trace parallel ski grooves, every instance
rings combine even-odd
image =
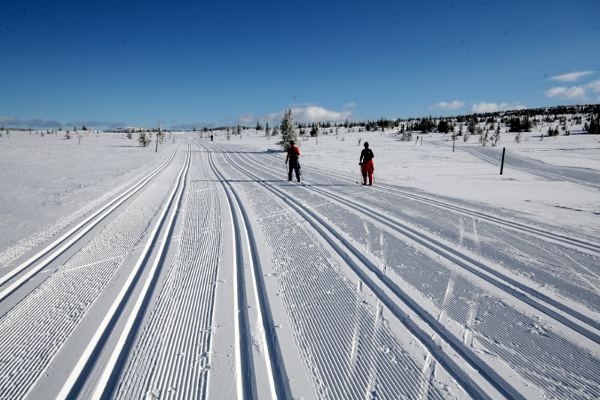
[[[257,251],[257,247],[247,213],[237,193],[233,187],[217,169],[212,161],[212,156],[209,152],[209,163],[214,174],[218,177],[226,192],[231,210],[234,215],[234,222],[236,226],[236,233],[241,229],[233,205],[234,200],[241,213],[248,243],[251,253],[254,284],[258,293],[258,303],[266,348],[267,367],[269,374],[270,383],[275,392],[271,394],[282,399],[291,397],[288,385],[287,379],[275,328],[273,318],[269,305],[269,301],[264,287],[263,276]],[[236,245],[241,246],[240,240],[236,240]],[[231,192],[233,199],[228,192],[227,186]],[[238,265],[243,265],[238,258]],[[239,251],[238,254],[243,255]]]
[[[112,330],[121,314],[127,301],[156,242],[163,226],[167,220],[167,215],[173,204],[177,204],[182,192],[189,163],[189,148],[185,162],[176,180],[176,184],[172,189],[165,202],[155,225],[138,260],[104,318],[71,372],[57,397],[58,399],[75,398],[78,394]],[[129,337],[129,330],[138,317],[138,313],[145,301],[146,291],[154,279],[154,273],[162,256],[158,255],[152,267],[135,307],[121,336],[117,346],[124,346]],[[110,375],[103,374],[94,398],[101,396],[114,367],[114,363],[120,356],[122,347],[117,347],[110,360],[104,367],[104,371]],[[177,213],[173,213],[167,223],[169,227]],[[159,255],[164,247],[160,247]]]
[[[255,175],[246,171],[242,172],[249,177],[259,182],[262,186],[287,203],[313,226],[331,246],[347,263],[360,278],[394,314],[428,349],[434,356],[471,396],[478,399],[488,399],[489,397],[457,364],[434,343],[427,333],[410,320],[409,316],[400,310],[393,300],[386,295],[377,284],[366,275],[360,266],[354,263],[349,255],[334,242],[321,226],[327,230],[337,239],[393,292],[458,353],[494,387],[508,399],[525,399],[522,395],[483,361],[470,349],[465,346],[450,333],[442,325],[385,275],[360,252],[344,239],[328,224],[310,210],[306,209],[296,200],[286,196],[280,190],[265,182]],[[226,153],[226,158],[233,167],[234,164]]]
[[[335,201],[340,202],[357,211],[391,228],[400,234],[409,238],[442,256],[462,268],[494,285],[519,300],[524,302],[600,345],[600,336],[589,329],[573,322],[569,319],[564,317],[545,305],[526,295],[528,294],[562,311],[581,322],[596,329],[600,329],[600,323],[562,303],[516,280],[496,269],[472,258],[444,244],[430,236],[418,231],[403,223],[393,220],[379,212],[368,209],[351,200],[314,186],[303,185],[307,188]],[[248,157],[239,156],[249,162]],[[514,288],[521,290],[526,293],[522,293]],[[249,161],[255,165],[255,161]]]
[[[168,166],[171,161],[174,157],[176,150],[174,150],[168,158],[160,166],[97,210],[42,250],[1,277],[0,278],[0,286],[5,284],[38,261],[40,261],[36,266],[25,273],[0,292],[0,301],[2,301],[27,281],[74,244],[95,226],[109,215],[124,202],[136,193]]]
[[[499,343],[521,343],[527,345],[520,345],[516,357],[509,357],[510,352],[515,350],[509,347],[506,351],[498,353],[503,359],[508,361],[519,373],[544,387],[548,392],[552,392],[559,387],[554,380],[561,376],[552,374],[543,385],[538,380],[531,378],[545,363],[558,374],[570,371],[573,367],[577,367],[569,374],[569,378],[573,383],[577,382],[579,386],[577,390],[593,392],[598,391],[598,381],[596,374],[598,367],[597,361],[590,355],[577,346],[550,332],[544,334],[542,326],[540,336],[529,332],[529,329],[538,329],[535,321],[493,299],[482,290],[460,278],[463,282],[460,288],[453,289],[461,292],[448,304],[436,304],[437,307],[449,307],[446,311],[450,313],[457,322],[464,325],[470,317],[464,311],[461,302],[465,299],[471,298],[483,311],[489,309],[491,313],[478,327],[478,331],[487,336],[477,338],[487,343],[493,338],[494,343],[498,337]],[[435,274],[430,277],[423,276],[418,279],[424,296],[435,301],[439,296],[428,291],[436,281]],[[321,210],[323,202],[320,196],[306,197],[296,190],[293,195],[304,199],[303,207],[315,208]],[[334,202],[323,210],[327,216],[336,215],[340,209]],[[406,279],[410,282],[410,276],[405,276],[406,267],[401,268],[392,267],[402,279]],[[543,354],[560,354],[557,359],[548,360]],[[343,221],[347,221],[350,215],[344,214]],[[294,185],[290,188],[303,188],[302,185]],[[247,168],[249,166],[236,162],[236,164]],[[263,172],[265,168],[262,163],[259,168]],[[579,360],[574,366],[573,357]],[[511,321],[511,326],[506,326],[507,321]],[[521,336],[521,340],[515,340],[516,336]],[[443,298],[443,289],[439,293]],[[360,242],[360,237],[353,238]],[[572,390],[570,396],[577,392]],[[307,197],[314,201],[306,201]],[[522,330],[530,326],[526,332]],[[495,325],[494,320],[500,323]],[[502,317],[507,317],[505,322]],[[422,284],[427,281],[427,285]]]
[[[165,183],[170,180],[173,171],[169,170],[151,185],[115,218],[42,284],[0,319],[0,359],[8,362],[0,364],[0,392],[10,397],[22,397],[48,366],[57,352],[77,327],[92,303],[99,298],[115,273],[146,234],[146,230],[165,195]]]
[[[419,195],[403,190],[391,185],[378,184],[371,189],[378,191],[385,192],[414,200],[443,209],[461,213],[461,214],[483,220],[518,231],[529,233],[564,245],[568,244],[574,247],[592,252],[596,254],[600,254],[600,244],[594,243],[553,232],[504,218],[439,200],[425,196]],[[305,168],[327,177],[334,177],[344,182],[355,183],[350,179],[333,171],[325,171],[320,168],[303,166]]]
[[[195,163],[190,175],[189,189],[182,218],[185,222],[182,229],[180,243],[173,260],[164,273],[165,279],[154,306],[148,314],[147,322],[142,328],[115,393],[114,398],[137,398],[170,396],[183,399],[206,398],[209,379],[211,344],[214,333],[212,326],[215,296],[217,284],[216,280],[222,245],[221,206],[215,183],[204,182],[208,176],[207,163]],[[174,372],[181,372],[176,377]]]
[[[315,396],[321,398],[366,398],[370,397],[395,398],[420,398],[441,399],[440,394],[433,388],[422,394],[423,383],[427,378],[393,336],[379,310],[373,313],[356,290],[337,269],[337,262],[330,259],[330,254],[312,234],[287,216],[286,208],[278,202],[266,201],[263,186],[245,185],[241,187],[253,198],[254,215],[258,217],[267,241],[273,246],[273,264],[277,280],[279,297],[283,302],[295,328],[293,334],[315,384]],[[244,176],[226,164],[234,176]],[[348,359],[347,354],[354,354],[355,360]]]

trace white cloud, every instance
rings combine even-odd
[[[454,100],[449,102],[443,101],[440,102],[431,107],[431,109],[450,110],[455,110],[463,108],[465,105],[464,101]]]
[[[270,113],[263,116],[260,119],[268,122],[277,121],[281,120],[283,116],[283,112],[279,112],[281,113]]]
[[[343,109],[346,110],[355,108],[357,104],[353,101],[352,101],[345,104],[344,103]]]
[[[563,99],[569,99],[584,98],[586,94],[586,89],[582,86],[564,87],[554,87],[550,89],[545,92],[546,97],[550,98],[555,97]]]
[[[310,122],[333,121],[340,121],[348,118],[353,114],[348,110],[340,111],[329,110],[325,108],[319,106],[311,105],[312,106],[300,107],[293,107],[292,112],[295,120],[299,122]]]
[[[291,107],[294,120],[298,122],[307,123],[314,122],[337,121],[342,121],[351,117],[352,113],[349,109],[356,105],[353,102],[345,105],[343,110],[341,111],[330,110],[316,105],[312,105]],[[279,122],[283,116],[283,112],[279,112],[261,115],[249,114],[251,113],[241,115],[237,118],[237,122],[246,124],[259,121],[264,122]]]
[[[242,123],[247,123],[254,122],[256,121],[256,117],[254,114],[246,113],[248,114],[243,114],[239,116],[238,120]]]
[[[549,79],[562,82],[575,82],[581,78],[588,76],[596,72],[594,71],[575,71],[573,72],[567,73],[550,77]]]
[[[586,87],[596,93],[600,92],[600,80],[596,80],[586,85]]]
[[[501,111],[514,110],[521,110],[527,108],[525,105],[519,104],[513,104],[504,102],[498,103],[489,103],[482,101],[472,106],[472,112],[477,113],[489,113]]]

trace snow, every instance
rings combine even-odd
[[[122,185],[150,167],[159,158],[164,158],[171,148],[171,144],[162,145],[158,154],[154,154],[154,148],[141,151],[131,151],[132,147],[138,150],[136,139],[126,139],[123,135],[82,133],[81,143],[74,134],[70,140],[65,139],[63,134],[46,134],[42,137],[39,132],[13,132],[9,136],[3,135],[0,147],[0,168],[2,175],[0,182],[0,200],[3,210],[0,220],[0,269],[17,256],[33,248],[84,216],[121,189]]]
[[[600,206],[598,190],[567,182],[549,182],[534,175],[511,169],[510,158],[512,152],[553,164],[588,168],[600,171],[600,138],[589,135],[560,136],[556,139],[546,137],[543,142],[539,142],[539,133],[523,134],[522,143],[514,143],[514,133],[503,133],[503,138],[498,145],[507,147],[507,160],[503,175],[499,175],[499,168],[463,151],[465,147],[480,147],[476,136],[471,136],[467,145],[459,137],[454,154],[449,135],[437,134],[423,134],[423,145],[416,144],[414,135],[412,142],[401,142],[398,136],[389,133],[347,132],[342,127],[339,133],[319,136],[317,145],[315,138],[299,141],[303,164],[337,171],[357,181],[361,178],[357,159],[363,146],[358,144],[358,139],[369,142],[376,155],[375,164],[375,179],[379,182],[417,189],[440,196],[480,203],[497,208],[518,211],[539,222],[565,226],[592,236],[600,234]],[[232,137],[231,142],[253,146],[260,150],[278,149],[273,140],[268,140],[262,136],[250,134],[240,140]],[[570,154],[568,163],[560,164],[566,151]]]
[[[3,206],[0,216],[0,398],[56,398],[67,394],[79,398],[408,398],[412,399],[529,398],[591,399],[600,397],[600,158],[598,137],[583,134],[539,139],[539,132],[524,133],[517,144],[512,133],[503,133],[497,148],[482,148],[476,136],[457,141],[454,153],[448,135],[433,133],[405,143],[392,132],[354,132],[343,129],[317,138],[300,139],[303,184],[287,181],[284,158],[275,139],[249,128],[227,140],[224,132],[216,132],[214,143],[194,132],[177,133],[155,152],[120,134],[85,134],[81,140],[18,131],[0,138],[0,196]],[[358,156],[366,140],[375,153],[375,187],[360,186]],[[502,146],[507,152],[504,174],[500,176],[497,158]],[[95,215],[100,208],[126,192],[123,201]]]

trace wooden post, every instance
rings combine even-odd
[[[453,150],[451,151],[455,152],[455,146],[456,138],[453,134],[452,140],[453,138]]]
[[[503,170],[505,157],[505,147],[503,147],[501,163],[500,174],[501,175],[503,174]]]

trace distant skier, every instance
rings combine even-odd
[[[213,137],[214,138],[212,133],[210,136],[210,140],[213,141]]]
[[[300,166],[299,162],[300,152],[294,141],[290,140],[285,163],[288,164],[288,181],[292,181],[292,171],[294,171],[298,182],[300,182]]]
[[[368,141],[364,143],[364,148],[361,152],[359,163],[360,167],[361,165],[361,170],[363,178],[363,185],[367,185],[367,174],[369,178],[369,185],[372,185],[373,181],[374,166],[373,161],[374,155],[372,151],[369,147]]]

